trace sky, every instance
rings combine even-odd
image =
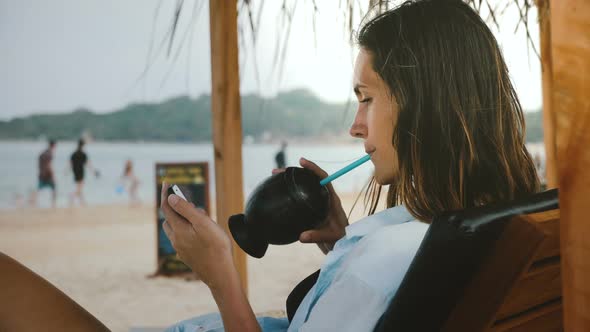
[[[198,96],[210,93],[210,62],[208,0],[185,0],[174,42],[169,55],[166,35],[170,28],[176,2],[171,0],[85,0],[0,0],[0,120],[40,113],[62,113],[85,107],[96,112],[110,112],[135,102],[157,102],[180,95]],[[245,15],[238,18],[242,33],[240,53],[240,86],[242,94],[256,93],[271,97],[282,91],[298,88],[307,88],[327,102],[344,102],[352,97],[351,81],[356,49],[349,41],[340,7],[341,0],[316,1],[318,9],[314,31],[312,1],[286,1],[289,7],[295,6],[281,76],[273,66],[278,39],[285,40],[286,30],[280,10],[281,1],[265,1],[261,11],[260,0],[254,0],[254,18],[261,12],[255,48]],[[540,63],[536,55],[527,45],[523,28],[515,32],[518,13],[509,9],[500,21],[500,32],[490,24],[502,48],[512,79],[525,110],[539,110],[542,104]],[[528,17],[533,26],[531,33],[538,49],[538,32],[535,10]],[[358,26],[359,14],[354,19],[354,26]]]

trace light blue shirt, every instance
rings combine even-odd
[[[337,242],[334,248],[326,257],[316,284],[303,299],[290,325],[286,318],[281,319],[266,317],[257,317],[264,332],[325,331],[371,331],[395,294],[428,228],[427,224],[415,220],[404,206],[397,206],[367,217],[346,227],[346,236]],[[224,331],[219,314],[210,314],[183,321],[171,327],[166,331]]]
[[[346,230],[346,236],[337,242],[334,248],[327,256],[315,285],[308,293],[300,305],[287,331],[371,331],[395,294],[428,228],[428,224],[416,221],[404,206],[397,206],[365,218],[348,226]]]

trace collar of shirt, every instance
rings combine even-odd
[[[415,219],[403,205],[399,205],[385,210],[367,217],[346,227],[346,238],[350,239],[356,237],[362,237],[379,229],[386,226],[407,222]]]

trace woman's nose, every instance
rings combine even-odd
[[[355,120],[355,121],[350,128],[349,133],[352,137],[357,138],[365,138],[367,133],[366,127],[367,126]]]
[[[367,129],[366,122],[363,117],[361,111],[359,110],[356,114],[353,122],[350,128],[349,133],[352,137],[357,138],[366,138],[367,134]]]

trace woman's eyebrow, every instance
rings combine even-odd
[[[357,96],[361,94],[360,89],[363,88],[367,88],[367,86],[361,83],[359,83],[354,85],[354,92]]]

